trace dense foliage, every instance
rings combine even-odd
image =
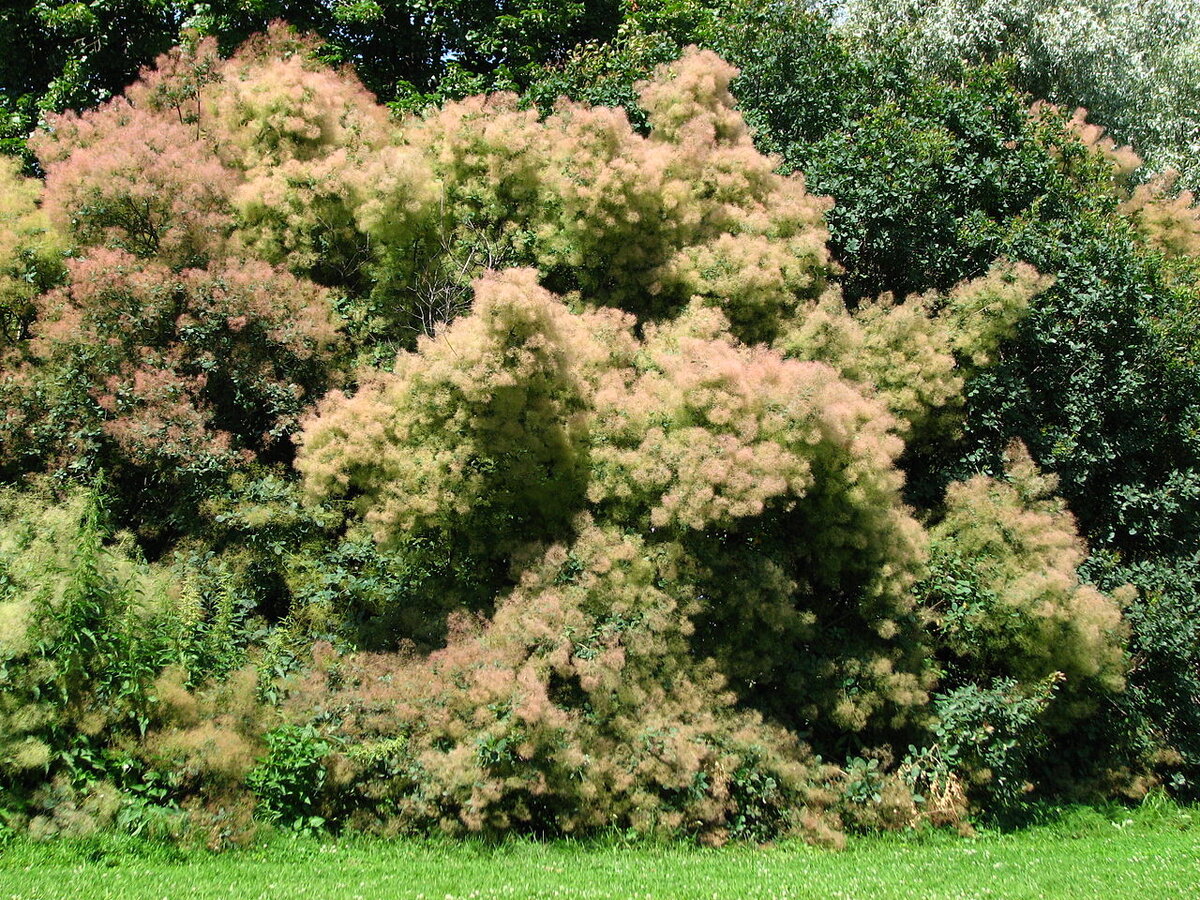
[[[895,42],[913,65],[937,74],[958,74],[964,64],[1012,59],[1018,86],[1038,97],[1072,108],[1082,106],[1126,143],[1132,144],[1155,170],[1179,169],[1193,187],[1200,178],[1195,159],[1200,145],[1200,123],[1195,106],[1199,90],[1195,67],[1200,55],[1200,9],[1191,0],[1052,0],[936,0],[848,0],[846,28],[871,42]]]
[[[640,117],[630,85],[682,40],[710,45],[742,68],[732,87],[761,147],[781,154],[787,168],[803,171],[811,188],[835,200],[827,217],[832,255],[845,268],[840,280],[850,301],[868,302],[882,290],[897,296],[946,288],[981,271],[997,255],[1027,262],[1055,278],[991,366],[968,375],[962,435],[950,445],[910,448],[904,460],[908,498],[922,507],[938,503],[948,482],[982,472],[998,475],[1011,440],[1022,439],[1039,465],[1052,472],[1095,552],[1085,568],[1111,589],[1129,580],[1143,588],[1129,612],[1135,626],[1132,688],[1123,694],[1123,705],[1118,732],[1099,735],[1091,746],[1123,747],[1111,764],[1164,744],[1157,695],[1189,696],[1200,652],[1183,617],[1166,640],[1158,610],[1183,608],[1192,601],[1198,520],[1193,485],[1197,469],[1195,212],[1189,192],[1176,193],[1169,176],[1139,183],[1140,157],[1110,139],[1079,112],[1070,116],[1011,89],[1011,61],[979,68],[960,63],[952,81],[915,71],[907,50],[870,52],[842,38],[832,22],[794,3],[725,5],[715,21],[709,4],[683,4],[690,16],[665,23],[651,16],[630,20],[616,42],[584,48],[565,66],[548,73],[536,101],[554,92],[621,102]],[[1172,778],[1194,781],[1200,759],[1191,740],[1177,730],[1158,758],[1188,761]],[[1086,767],[1070,741],[1060,752],[1074,772]],[[1158,682],[1160,665],[1174,668],[1182,681]]]
[[[0,62],[0,147],[18,153],[28,132],[47,114],[94,105],[120,93],[141,68],[192,32],[217,38],[227,53],[278,18],[286,18],[297,28],[324,36],[320,53],[328,63],[353,65],[369,88],[385,100],[418,107],[446,93],[458,96],[494,85],[524,85],[532,68],[559,58],[579,42],[610,37],[621,19],[620,0],[583,3],[522,0],[500,4],[470,0],[358,0],[206,0],[90,0],[17,0],[0,9],[0,43],[6,51]]]
[[[214,845],[251,836],[255,821],[302,829],[584,832],[613,826],[717,842],[946,821],[1020,805],[1030,791],[1142,792],[1161,781],[1190,790],[1199,771],[1195,548],[1200,523],[1195,330],[1199,217],[1167,179],[1138,181],[1139,158],[1087,121],[1014,92],[1006,67],[961,68],[955,82],[912,71],[903,53],[863,50],[821,16],[789,4],[674,4],[631,10],[613,42],[585,45],[550,70],[533,67],[547,52],[489,50],[474,31],[479,77],[518,62],[530,91],[462,97],[417,115],[390,115],[354,75],[319,59],[320,44],[277,24],[224,57],[217,39],[196,37],[162,55],[121,95],[83,112],[52,115],[30,143],[44,180],[0,170],[0,475],[0,747],[0,811],[11,824],[46,834],[112,826],[197,836]]]

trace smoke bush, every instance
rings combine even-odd
[[[756,714],[736,711],[713,664],[694,661],[687,648],[688,611],[660,586],[675,580],[671,548],[656,548],[584,517],[575,522],[576,538],[569,544],[555,544],[524,571],[520,583],[500,602],[494,619],[483,628],[462,627],[445,648],[426,658],[346,662],[334,689],[308,686],[334,716],[339,731],[393,761],[392,814],[410,826],[434,822],[449,831],[495,831],[518,827],[571,832],[606,826],[633,827],[643,832],[694,833],[718,841],[761,824],[770,834],[802,827],[818,834],[835,823],[821,812],[829,800],[819,781],[828,774],[783,730],[765,725]],[[752,805],[743,787],[751,772],[776,784],[765,809]],[[379,788],[367,782],[367,800]]]
[[[1123,687],[1123,645],[1125,637],[1119,603],[1129,601],[1134,593],[1127,585],[1110,597],[1080,581],[1077,572],[1087,553],[1064,502],[1052,495],[1057,479],[1040,473],[1021,444],[1010,447],[1006,479],[1000,480],[981,475],[949,487],[945,517],[931,531],[935,552],[927,603],[936,616],[940,642],[950,652],[956,677],[980,678],[1000,674],[1016,677],[1022,684],[1035,684],[1056,672],[1067,678],[1067,695],[1078,699],[1091,681],[1112,692]],[[1069,704],[1058,713],[1069,718],[1073,712]]]
[[[33,297],[53,285],[62,274],[61,262],[62,238],[51,228],[49,219],[38,204],[40,191],[37,181],[21,177],[17,160],[0,160],[0,341],[5,345],[15,344],[27,336],[27,328],[34,315]],[[0,360],[8,353],[6,347],[0,347]]]
[[[127,474],[131,468],[148,473],[158,482],[195,486],[249,459],[278,457],[305,405],[328,384],[330,358],[338,340],[330,306],[322,290],[258,261],[174,272],[157,262],[139,260],[121,251],[97,250],[69,262],[67,286],[37,298],[39,317],[29,351],[36,362],[24,390],[31,402],[44,404],[43,418],[29,421],[8,445],[5,455],[19,451],[22,444],[47,442],[46,452],[64,461],[81,460]]]
[[[968,374],[988,369],[1047,280],[1027,265],[997,262],[986,275],[919,296],[841,299],[827,245],[826,200],[757,149],[728,89],[737,70],[697,50],[638,85],[649,131],[639,134],[622,111],[561,101],[543,119],[508,95],[465,99],[418,118],[391,121],[352,76],[313,63],[307,43],[278,28],[222,61],[205,41],[167,55],[124,96],[88,114],[55,118],[37,146],[47,173],[44,210],[71,254],[62,284],[33,298],[31,336],[5,384],[2,463],[15,474],[35,460],[64,472],[105,468],[128,499],[141,493],[158,551],[182,531],[172,643],[131,687],[147,735],[131,756],[197,817],[241,829],[253,786],[267,816],[401,829],[586,831],[610,825],[706,838],[833,835],[850,777],[814,756],[891,743],[930,727],[929,695],[953,663],[961,682],[1002,673],[1026,692],[1064,672],[1069,684],[1055,721],[1072,722],[1087,705],[1075,682],[1106,693],[1121,687],[1119,612],[1113,600],[1076,579],[1083,553],[1072,520],[1026,460],[1003,482],[980,477],[952,487],[931,531],[903,501],[902,454],[955,436]],[[258,660],[265,678],[244,667],[248,608],[280,622]],[[889,778],[887,809],[854,821],[908,821],[915,814],[898,776]],[[953,575],[992,605],[963,612],[935,593]],[[342,381],[343,320],[364,364]],[[302,512],[282,474],[293,455],[310,508]],[[285,730],[275,731],[258,693],[283,703]],[[40,746],[13,745],[19,757],[42,766]],[[26,185],[7,189],[34,219]],[[962,571],[944,566],[947,545],[962,553]],[[299,648],[319,636],[322,642],[308,667]],[[348,646],[374,628],[371,654]]]
[[[408,130],[444,181],[461,244],[481,238],[504,260],[536,263],[479,278],[469,311],[399,355],[391,371],[363,372],[357,394],[329,394],[306,425],[297,464],[313,501],[341,498],[386,548],[426,541],[452,554],[456,595],[466,609],[491,614],[427,658],[370,663],[395,675],[371,737],[390,753],[397,780],[385,795],[405,817],[471,830],[538,827],[572,830],[612,822],[677,831],[686,821],[714,836],[740,815],[726,774],[752,756],[797,798],[829,776],[777,731],[781,723],[826,745],[853,731],[866,743],[923,723],[936,672],[914,585],[924,575],[928,536],[902,501],[898,460],[907,439],[929,441],[952,432],[967,371],[988,366],[1046,280],[1027,265],[998,264],[984,277],[898,304],[889,297],[848,310],[828,287],[822,203],[754,150],[726,91],[731,69],[694,52],[641,88],[651,134],[638,137],[621,113],[562,103],[542,122],[504,98],[463,100]],[[1015,610],[1028,610],[1027,635],[995,651],[1030,655],[1013,675],[1033,685],[1061,667],[1113,691],[1120,687],[1119,612],[1107,597],[1072,580],[1082,556],[1070,518],[1045,499],[1054,538],[1032,533],[1008,553],[1009,573],[990,573]],[[949,508],[970,507],[981,534],[1010,528],[1006,503],[963,500],[952,490]],[[335,690],[356,729],[380,675],[369,675]],[[637,755],[651,726],[671,734],[654,760]],[[770,714],[774,725],[729,706],[736,701]],[[1035,663],[1037,639],[1063,655]],[[952,512],[939,527],[973,534]],[[825,801],[819,790],[806,801],[815,814]]]

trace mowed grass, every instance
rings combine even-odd
[[[279,838],[251,849],[216,855],[178,851],[150,843],[113,839],[78,842],[11,841],[0,854],[0,900],[190,898],[417,898],[432,900],[471,898],[820,898],[1128,898],[1151,900],[1200,897],[1200,812],[1161,804],[1136,810],[1076,808],[1055,813],[1038,824],[1010,832],[983,832],[972,838],[937,832],[852,839],[844,851],[821,850],[800,844],[709,850],[682,844],[623,843],[617,840],[587,842],[380,841]]]

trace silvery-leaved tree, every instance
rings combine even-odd
[[[1200,89],[1200,7],[1190,0],[986,0],[848,0],[844,27],[871,42],[897,42],[916,66],[939,75],[953,75],[963,63],[992,62],[1008,56],[1015,62],[1018,85],[1035,96],[1071,108],[1083,106],[1122,142],[1132,144],[1155,172],[1177,168],[1190,188],[1200,184],[1197,152],[1200,148],[1200,117],[1197,112]]]

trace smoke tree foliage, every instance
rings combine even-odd
[[[999,480],[982,475],[952,485],[946,499],[946,514],[930,532],[934,548],[930,588],[943,596],[936,602],[938,623],[959,675],[972,669],[977,677],[988,675],[1014,676],[1029,685],[1058,671],[1073,683],[1096,677],[1113,689],[1121,687],[1123,661],[1118,647],[1109,637],[1121,629],[1118,609],[1093,587],[1079,582],[1076,574],[1086,552],[1062,500],[1052,495],[1057,479],[1040,473],[1021,444],[1010,447],[1007,479]]]
[[[899,305],[889,297],[849,312],[830,286],[821,202],[755,150],[727,89],[735,71],[707,52],[691,52],[640,87],[650,133],[638,135],[621,112],[563,102],[542,122],[504,97],[465,100],[403,127],[405,143],[425,157],[399,156],[414,171],[432,159],[446,198],[438,215],[461,230],[449,252],[481,239],[503,260],[527,265],[477,279],[469,312],[401,353],[390,371],[364,372],[354,395],[329,394],[305,428],[298,465],[313,500],[348,499],[352,517],[388,547],[424,540],[450,549],[478,592],[467,608],[495,610],[492,620],[452,642],[387,689],[405,709],[403,759],[439,788],[429,800],[447,828],[580,827],[580,799],[604,797],[616,822],[671,824],[684,808],[703,832],[717,834],[737,810],[736,794],[714,774],[745,755],[734,735],[753,728],[764,748],[778,745],[765,726],[722,710],[734,697],[822,744],[854,732],[867,742],[922,723],[936,673],[913,586],[924,570],[928,536],[901,499],[897,461],[907,437],[950,428],[962,401],[962,369],[985,365],[1046,281],[1029,268],[999,262],[988,277]],[[1071,614],[1079,593],[1071,557],[1064,560],[1061,592],[1015,627],[1030,651],[1110,690],[1120,687],[1119,613],[1114,601],[1094,591],[1100,610],[1092,620]],[[675,741],[687,741],[689,766],[662,770],[633,756],[623,764],[643,779],[611,784],[620,746],[644,746],[664,710],[676,710]],[[635,605],[619,600],[638,557],[659,567]],[[420,195],[396,179],[376,178],[385,191],[369,202],[367,215]],[[708,725],[690,724],[704,683],[730,685],[732,694],[707,694]],[[1019,547],[993,548],[1016,572],[1043,559]],[[1100,648],[1107,657],[1104,676],[1063,656]],[[701,791],[703,813],[678,804],[684,790]],[[1004,515],[982,499],[967,502],[978,516]],[[429,668],[447,683],[430,701]],[[803,759],[777,749],[762,764]],[[1040,626],[1049,614],[1073,639]],[[587,736],[594,727],[613,737],[612,747]],[[770,777],[796,791],[795,775]],[[1057,526],[1078,542],[1069,518]]]
[[[1079,581],[1083,549],[1074,521],[1026,454],[1014,447],[1009,470],[960,482],[918,510],[905,502],[904,456],[952,445],[968,418],[970,382],[1005,362],[1004,347],[1057,284],[1027,264],[988,257],[968,275],[914,294],[843,297],[829,243],[830,202],[757,148],[729,89],[737,69],[695,48],[636,87],[646,129],[635,128],[623,110],[561,100],[543,116],[510,94],[469,97],[420,116],[392,119],[352,74],[316,62],[313,43],[278,25],[223,60],[207,39],[168,52],[123,95],[92,110],[53,117],[34,143],[46,184],[5,177],[0,246],[5,271],[33,272],[3,361],[0,463],[9,478],[45,469],[63,481],[105,470],[119,498],[115,511],[178,581],[180,623],[229,638],[230,652],[206,674],[192,638],[162,645],[173,615],[127,637],[146,654],[123,729],[140,773],[173,772],[168,796],[219,822],[223,802],[243,810],[250,790],[277,821],[323,817],[378,829],[583,831],[608,825],[721,840],[798,833],[830,839],[844,823],[887,818],[856,800],[845,773],[821,761],[922,741],[937,724],[930,697],[937,688],[985,691],[997,679],[1046,727],[1073,728],[1123,687],[1121,589],[1104,593]],[[261,674],[239,668],[235,620],[280,620],[254,651]],[[887,773],[888,817],[918,819],[914,777]],[[269,580],[274,598],[238,612],[213,582],[243,583]],[[34,584],[3,578],[5,615],[26,616]],[[354,627],[368,617],[393,628],[364,653]],[[20,640],[4,651],[17,672],[31,652]],[[25,567],[19,522],[4,551]],[[281,708],[288,729],[262,739]]]
[[[547,110],[557,94],[626,106],[634,122],[646,121],[631,85],[691,41],[715,50],[742,70],[730,87],[755,132],[756,147],[782,155],[786,170],[803,171],[810,189],[834,198],[826,221],[843,291],[850,305],[878,305],[878,295],[947,294],[961,279],[980,274],[996,256],[1027,262],[1056,280],[1034,299],[1012,342],[1002,346],[990,366],[964,370],[966,402],[958,439],[930,445],[919,434],[951,435],[935,418],[916,430],[903,457],[907,497],[921,508],[940,503],[948,482],[983,471],[1001,477],[1008,446],[1018,438],[1058,484],[1091,548],[1086,570],[1110,589],[1134,580],[1141,592],[1130,608],[1132,666],[1118,715],[1093,717],[1085,739],[1078,728],[1035,753],[1011,753],[1003,767],[1019,789],[1013,759],[1057,761],[1062,781],[1075,784],[1086,770],[1138,771],[1147,763],[1172,786],[1192,791],[1200,781],[1200,747],[1181,726],[1197,706],[1193,678],[1200,652],[1186,609],[1195,607],[1195,548],[1200,526],[1196,309],[1195,208],[1186,184],[1149,173],[1138,157],[1069,104],[1054,110],[1012,87],[1012,61],[981,65],[958,60],[944,78],[913,60],[902,43],[861,38],[805,4],[764,2],[704,3],[676,3],[677,16],[663,17],[644,4],[610,44],[583,47],[533,85],[528,96]],[[1014,697],[1006,687],[984,695],[974,687],[961,693],[976,709],[943,707],[947,722],[980,722]],[[1036,733],[1013,718],[1013,736]]]
[[[47,216],[39,206],[41,190],[37,181],[20,176],[17,160],[0,160],[0,220],[4,223],[0,233],[0,340],[0,355],[27,336],[27,329],[34,315],[34,298],[57,281],[61,273],[62,239],[52,230]]]
[[[265,62],[261,41],[219,67],[212,42],[174,52],[125,95],[92,110],[55,117],[34,144],[47,175],[39,209],[5,224],[4,245],[28,273],[25,284],[53,286],[31,298],[14,291],[11,329],[28,338],[10,350],[0,389],[8,400],[0,456],[10,474],[41,466],[80,473],[105,469],[121,489],[141,483],[140,525],[150,532],[193,518],[195,503],[228,473],[254,463],[287,463],[298,414],[334,381],[341,338],[330,292],[307,277],[315,257],[301,253],[308,232],[288,224],[285,211],[266,221],[244,203],[248,184],[253,194],[284,193],[289,181],[311,177],[297,168],[321,166],[331,144],[349,144],[338,127],[358,134],[367,129],[351,115],[358,108],[376,126],[386,119],[359,84],[328,73],[329,84],[302,66],[281,31],[275,40],[281,53],[274,69]],[[29,183],[13,181],[6,188],[6,204],[22,197]],[[278,264],[282,244],[295,253],[294,274]],[[258,61],[256,79],[243,78],[248,57]],[[208,98],[203,89],[219,83],[226,89]]]
[[[1086,106],[1093,119],[1111,130],[1122,143],[1133,144],[1153,171],[1180,170],[1188,187],[1200,183],[1196,161],[1200,147],[1200,121],[1196,114],[1200,85],[1196,75],[1200,52],[1200,9],[1189,0],[1074,0],[1065,3],[1046,0],[939,0],[933,3],[910,0],[850,0],[845,5],[844,28],[869,41],[897,41],[914,65],[940,75],[955,75],[963,62],[983,62],[1012,57],[1019,86],[1037,97],[1069,107]]]

